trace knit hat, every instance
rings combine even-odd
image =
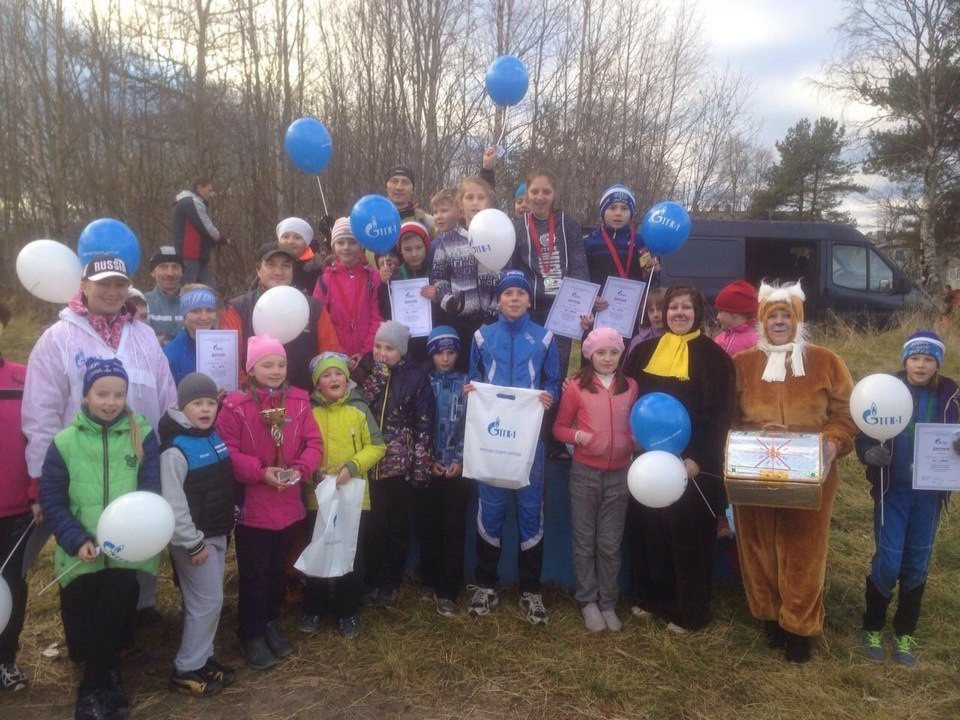
[[[630,212],[630,220],[636,215],[636,202],[634,197],[630,190],[624,185],[618,183],[612,185],[605,190],[600,199],[599,204],[599,212],[602,223],[604,213],[613,203],[618,202],[626,204]]]
[[[805,295],[799,282],[783,285],[770,285],[762,281],[758,293],[758,327],[760,338],[757,346],[769,356],[761,379],[766,382],[783,382],[786,377],[786,365],[787,353],[790,354],[791,368],[793,376],[805,376],[803,353],[805,342],[803,302]],[[776,346],[771,344],[766,329],[766,322],[772,313],[778,310],[786,310],[794,322],[794,332],[786,344]]]
[[[386,174],[386,180],[389,181],[392,177],[401,176],[408,178],[415,187],[416,181],[413,170],[408,166],[404,164],[398,164],[389,169]]]
[[[267,259],[273,255],[278,254],[284,254],[294,260],[296,260],[293,251],[289,248],[275,241],[262,244],[257,252],[256,259],[258,263]]]
[[[286,351],[282,344],[277,340],[267,335],[254,335],[249,338],[247,342],[247,347],[245,369],[249,374],[258,361],[269,355],[280,355],[286,358]]]
[[[146,297],[142,291],[132,286],[128,287],[128,299],[139,300],[143,302],[143,303],[147,303]]]
[[[335,352],[324,352],[313,359],[310,364],[312,382],[315,387],[317,382],[324,371],[331,368],[335,368],[339,370],[349,379],[350,374],[347,362],[347,358],[344,354]]]
[[[86,368],[83,378],[82,389],[82,396],[86,396],[94,382],[103,377],[118,377],[123,379],[125,383],[129,384],[128,376],[121,361],[115,358],[88,357],[85,362]]]
[[[460,354],[461,350],[461,345],[458,333],[453,327],[445,325],[435,327],[429,334],[427,341],[427,356],[431,357],[442,350],[451,348]]]
[[[527,190],[527,186],[526,182],[522,182],[524,183],[520,183],[516,189],[514,196],[515,200],[525,195]]]
[[[125,262],[121,258],[114,254],[110,253],[105,253],[94,256],[86,265],[83,272],[83,279],[96,282],[111,277],[120,277],[129,280],[129,276]]]
[[[406,221],[401,224],[398,236],[397,245],[399,249],[401,239],[408,233],[413,233],[419,236],[424,242],[426,250],[429,250],[430,244],[430,235],[428,230],[425,225],[417,221]]]
[[[617,331],[609,327],[600,327],[592,330],[587,336],[582,345],[582,353],[585,358],[589,360],[594,352],[599,349],[605,347],[613,347],[618,349],[622,353],[624,349],[624,344],[623,339]]]
[[[919,330],[910,335],[903,345],[901,356],[901,363],[904,364],[908,357],[918,354],[928,355],[934,357],[937,363],[938,370],[941,367],[945,351],[945,345],[937,333],[927,330]]]
[[[150,263],[150,271],[153,271],[159,264],[173,262],[183,267],[183,259],[180,253],[172,246],[167,245],[159,247],[152,257]]]
[[[514,287],[524,289],[532,299],[533,293],[532,288],[526,275],[521,270],[515,269],[511,269],[503,272],[496,288],[496,293],[497,299],[506,289]]]
[[[410,336],[410,331],[408,327],[398,322],[392,320],[388,320],[381,323],[375,335],[375,342],[380,341],[388,343],[398,349],[402,356],[406,355]]]
[[[351,238],[356,239],[351,227],[349,217],[339,217],[334,224],[331,233],[331,243],[341,238]]]
[[[190,311],[204,308],[216,310],[216,298],[214,292],[209,288],[204,286],[191,289],[180,295],[180,310],[182,315],[186,315]]]
[[[177,401],[177,407],[181,410],[192,401],[201,398],[211,398],[218,401],[219,393],[216,384],[213,379],[204,373],[194,372],[185,376],[181,381],[177,387],[178,398]]]
[[[277,223],[276,232],[278,240],[285,232],[293,232],[300,235],[308,246],[311,242],[314,235],[313,230],[309,223],[304,219],[297,217],[289,217]]]
[[[735,280],[720,290],[716,297],[714,305],[717,310],[752,317],[756,315],[758,308],[758,296],[757,289],[749,283],[743,280]]]

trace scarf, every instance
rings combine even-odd
[[[86,318],[89,324],[94,330],[114,352],[118,350],[124,326],[135,319],[135,312],[126,303],[116,316],[110,317],[91,313],[85,304],[83,298],[82,290],[78,290],[76,294],[69,300],[68,307],[77,314]]]
[[[653,354],[644,370],[651,374],[666,377],[674,377],[681,380],[689,380],[689,357],[688,342],[700,336],[700,329],[683,335],[667,332],[662,335]]]
[[[762,380],[766,382],[783,382],[786,378],[786,371],[787,357],[789,356],[793,376],[798,377],[805,375],[803,360],[803,351],[805,344],[798,330],[797,338],[792,342],[781,345],[771,345],[763,336],[758,342],[757,347],[768,356],[767,362],[762,375]]]

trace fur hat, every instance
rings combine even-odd
[[[806,340],[803,304],[805,296],[799,282],[782,285],[772,285],[762,282],[758,293],[759,305],[757,314],[759,339],[757,347],[769,356],[762,377],[764,382],[783,382],[786,378],[786,364],[788,353],[791,366],[791,371],[794,376],[805,376],[803,357]],[[793,334],[785,344],[773,345],[767,335],[766,322],[772,313],[778,310],[785,310],[794,322]]]
[[[771,285],[762,281],[758,293],[758,305],[757,316],[761,326],[760,331],[761,336],[765,336],[764,324],[768,318],[775,310],[782,309],[786,310],[798,327],[804,320],[804,309],[805,295],[799,282],[782,285]]]

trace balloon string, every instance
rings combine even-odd
[[[317,181],[323,205],[325,215],[329,215],[326,202],[321,180],[319,175],[317,175]]]
[[[83,560],[79,560],[64,571],[45,586],[37,593],[38,597],[44,593],[48,589],[73,570],[84,562]],[[95,547],[95,557],[99,556],[100,552],[100,547]]]
[[[31,519],[30,523],[27,526],[12,549],[0,568],[0,576],[12,557],[20,545],[27,536],[34,525],[36,519]]]
[[[660,270],[654,270],[651,274],[644,292],[642,308],[638,320],[638,324],[641,324],[646,316],[645,314],[650,291],[653,285],[654,277]]]
[[[695,478],[689,478],[694,485],[704,502],[708,510],[716,521],[717,515],[713,510],[699,486]],[[703,474],[708,475],[720,478],[716,475],[711,473],[701,471],[699,474]]]
[[[509,107],[504,107],[503,117],[501,131],[500,135],[495,145],[500,146],[504,138],[506,130]]]

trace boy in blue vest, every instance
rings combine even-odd
[[[528,313],[533,290],[526,275],[521,270],[507,270],[502,275],[497,288],[500,316],[496,322],[483,326],[475,332],[470,358],[469,380],[503,386],[541,390],[541,402],[546,410],[556,404],[562,379],[558,351],[551,332],[531,320]],[[521,608],[530,624],[544,624],[548,618],[540,592],[540,577],[542,569],[544,443],[539,441],[528,485],[516,492],[478,482],[478,519],[476,584],[469,608],[470,615],[485,615],[499,603],[496,588],[499,579],[497,571],[501,550],[501,537],[508,493],[515,492],[519,530],[518,576]],[[469,381],[464,387],[465,394],[473,390]]]
[[[234,477],[226,445],[213,428],[218,409],[218,390],[213,380],[203,373],[190,373],[178,385],[178,408],[170,408],[158,424],[161,444],[160,466],[162,494],[174,510],[176,522],[170,548],[183,599],[184,624],[180,647],[174,660],[174,672],[169,683],[172,688],[201,698],[215,694],[235,680],[235,671],[213,659],[214,642],[223,603],[223,582],[227,537],[234,525],[235,514]]]

